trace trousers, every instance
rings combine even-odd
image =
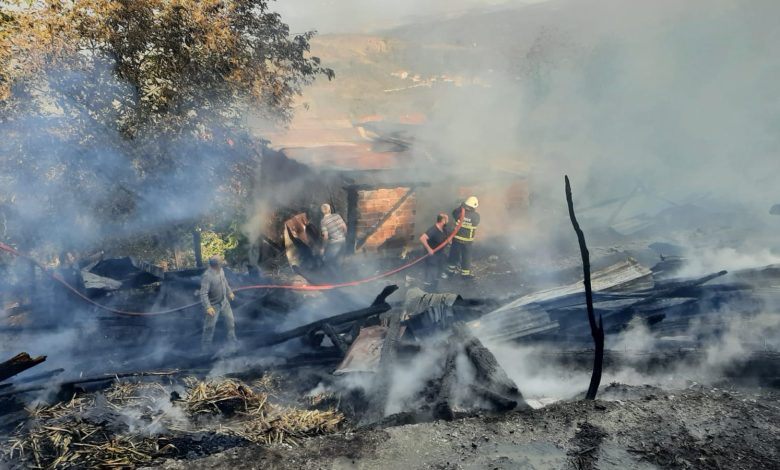
[[[337,241],[330,241],[327,245],[325,251],[324,258],[325,264],[333,264],[338,265],[341,261],[341,257],[343,256],[346,244],[344,239]]]
[[[237,341],[235,330],[235,322],[233,313],[228,299],[226,298],[218,305],[213,305],[216,311],[214,316],[205,315],[202,336],[201,346],[204,350],[209,348],[213,342],[213,338],[217,321],[221,315],[223,316],[227,329],[228,340],[233,343]]]
[[[471,275],[470,266],[471,268],[471,254],[472,242],[462,242],[454,238],[450,251],[449,260],[449,269],[452,271],[456,271],[459,266],[461,274]]]
[[[438,281],[440,275],[444,272],[446,257],[442,249],[427,258],[425,264],[425,280],[430,283],[434,283]]]

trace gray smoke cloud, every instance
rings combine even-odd
[[[319,46],[339,59],[352,46],[354,58],[343,62],[337,82],[306,92],[318,115],[348,115],[355,120],[372,112],[390,117],[414,111],[425,113],[428,122],[411,131],[419,161],[432,157],[454,168],[477,172],[486,167],[506,167],[507,160],[527,167],[534,201],[544,207],[562,207],[562,175],[567,172],[572,178],[579,207],[642,190],[625,212],[634,215],[693,202],[713,209],[744,213],[755,226],[778,226],[766,213],[780,196],[770,188],[780,175],[778,160],[780,116],[773,101],[780,91],[774,76],[780,65],[774,46],[780,38],[773,21],[780,11],[778,3],[764,0],[737,2],[729,0],[643,3],[608,0],[551,0],[532,5],[506,3],[491,10],[434,16],[377,33],[374,43],[359,35],[323,36]],[[393,18],[405,15],[376,8],[376,16]],[[394,7],[411,14],[416,9],[402,2]],[[347,25],[333,33],[352,31]],[[359,8],[349,1],[343,8]]]
[[[696,276],[724,269],[733,270],[778,263],[778,219],[769,217],[768,208],[780,199],[777,189],[780,117],[776,103],[780,85],[774,77],[780,69],[780,57],[775,50],[780,34],[773,19],[780,16],[780,3],[769,1],[694,1],[623,2],[611,0],[549,1],[530,6],[502,5],[495,11],[470,12],[419,20],[386,30],[331,26],[319,47],[354,46],[354,58],[331,87],[307,93],[318,113],[346,114],[356,121],[370,113],[394,116],[410,110],[423,112],[428,122],[413,129],[417,159],[433,158],[449,166],[479,173],[485,167],[504,165],[507,160],[526,165],[532,190],[532,219],[528,230],[517,232],[518,255],[556,250],[555,241],[564,240],[576,258],[576,247],[563,200],[563,174],[571,175],[578,209],[642,189],[623,212],[624,216],[654,215],[665,209],[680,210],[673,220],[652,219],[656,231],[630,243],[643,247],[656,240],[681,244],[690,262],[679,276]],[[734,312],[721,335],[707,343],[704,364],[685,364],[653,377],[629,368],[607,372],[602,384],[613,380],[629,383],[682,384],[685,376],[715,381],[725,366],[753,352],[760,337],[765,347],[776,350],[777,309],[770,304],[761,316],[747,318]],[[568,398],[586,387],[590,373],[553,370],[541,357],[547,349],[491,345],[522,391],[534,398]],[[661,342],[640,323],[621,335],[609,338],[608,348],[651,353],[660,351]],[[593,249],[614,206],[603,215],[583,210],[581,220]],[[426,373],[422,367],[396,378],[399,391]],[[338,81],[354,80],[363,87],[338,97]],[[697,336],[709,327],[695,322],[680,335]],[[398,395],[390,408],[396,411],[408,396]]]
[[[504,5],[538,3],[546,0],[435,0],[423,2],[416,2],[412,0],[404,0],[393,2],[378,0],[359,1],[345,0],[287,0],[273,4],[271,8],[278,12],[288,20],[292,31],[317,30],[323,33],[337,33],[352,32],[365,33],[394,27],[421,19],[453,17],[470,10],[500,7]]]

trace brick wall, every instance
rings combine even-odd
[[[381,247],[395,247],[402,246],[415,237],[415,217],[417,205],[416,194],[412,194],[381,226],[375,233],[368,238],[362,249],[367,250],[375,250]],[[358,191],[358,198],[357,205],[358,213],[356,238],[359,242],[399,201],[409,191],[408,186],[389,189],[363,190]]]

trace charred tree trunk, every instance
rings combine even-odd
[[[569,179],[565,175],[565,192],[570,218],[578,239],[580,249],[583,263],[583,279],[585,290],[588,317],[592,335],[595,345],[595,354],[593,370],[588,390],[585,399],[594,400],[599,387],[602,374],[604,350],[604,335],[603,322],[600,316],[597,325],[594,311],[592,290],[590,272],[589,252],[587,248],[584,235],[577,221],[574,210],[573,201]]]

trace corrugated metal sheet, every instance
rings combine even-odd
[[[468,324],[481,339],[512,340],[540,332],[558,329],[558,322],[551,319],[546,311],[536,304],[562,297],[584,292],[584,283],[580,281],[572,284],[539,291],[519,298],[514,301],[502,306],[479,319]],[[593,292],[620,292],[626,290],[638,290],[652,288],[654,284],[651,271],[630,258],[593,273],[591,279]]]

